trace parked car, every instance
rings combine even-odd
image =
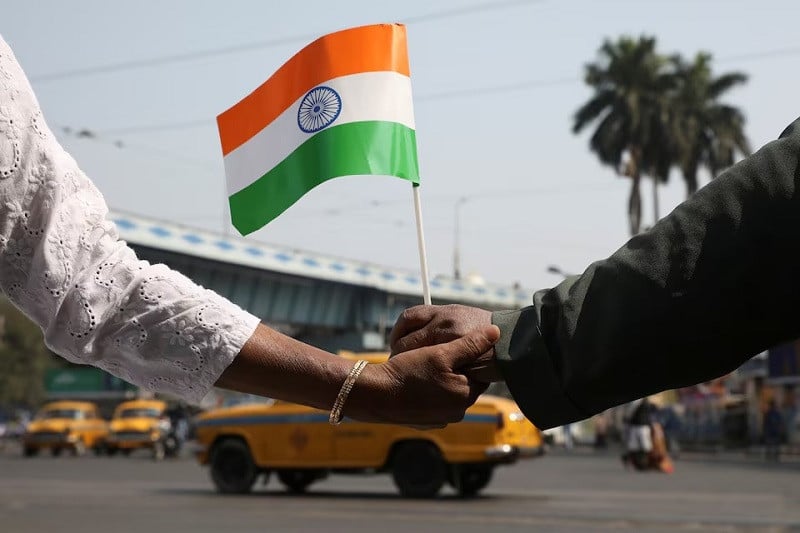
[[[88,449],[94,449],[96,453],[100,453],[105,445],[105,440],[108,434],[108,424],[100,415],[97,406],[90,402],[63,401],[49,403],[43,406],[28,425],[22,437],[22,446],[23,454],[27,457],[33,456],[43,449],[49,449],[54,456],[59,454],[66,448],[76,455],[82,455]]]
[[[115,409],[110,425],[110,431],[107,441],[107,450],[110,456],[120,452],[126,456],[136,449],[146,449],[151,451],[153,458],[158,460],[174,453],[177,449],[177,445],[173,442],[172,425],[166,411],[168,403],[158,400],[134,400],[121,403]]]
[[[395,425],[364,423],[348,420],[337,426],[329,425],[327,412],[285,402],[244,405],[210,411],[199,416],[195,423],[197,444],[196,457],[200,464],[209,466],[211,479],[220,493],[245,493],[250,491],[259,476],[264,476],[265,483],[273,471],[287,489],[293,492],[303,492],[314,482],[333,473],[391,473],[400,494],[410,497],[434,497],[447,482],[463,496],[474,496],[490,482],[495,467],[543,453],[541,432],[524,417],[515,402],[504,398],[484,395],[467,412],[464,420],[439,430],[422,431]]]

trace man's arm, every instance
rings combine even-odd
[[[774,345],[800,336],[800,189],[800,119],[775,141],[730,169],[679,206],[648,232],[633,238],[612,256],[591,265],[582,275],[569,278],[555,288],[535,293],[532,307],[491,314],[491,321],[501,328],[501,338],[495,347],[496,365],[523,411],[542,429],[585,418],[610,407],[659,391],[690,385],[726,374],[754,355]],[[399,352],[424,342],[442,341],[458,332],[463,308],[456,306],[433,311],[409,310],[398,322],[398,333],[393,336],[393,351]],[[465,322],[486,321],[489,314],[472,310]],[[412,323],[431,334],[411,337]]]
[[[648,232],[633,238],[608,259],[592,264],[582,275],[566,280],[553,289],[535,293],[533,306],[517,311],[493,314],[493,322],[501,327],[502,337],[496,348],[497,363],[517,402],[544,428],[590,416],[606,408],[659,391],[691,385],[726,374],[754,355],[778,343],[800,336],[800,190],[800,123],[798,119],[776,140],[730,169],[679,206]]]

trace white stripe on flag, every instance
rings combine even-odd
[[[329,128],[352,122],[371,121],[386,121],[399,123],[413,129],[415,127],[410,77],[394,72],[369,72],[335,78],[319,85],[331,87],[340,95],[342,103],[341,112]],[[245,188],[272,169],[315,133],[305,133],[299,128],[297,118],[298,109],[303,98],[301,97],[269,125],[242,145],[224,157],[229,196]]]

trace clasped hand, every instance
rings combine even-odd
[[[396,323],[390,336],[391,356],[388,362],[366,366],[351,393],[344,410],[347,417],[364,421],[401,424],[424,429],[437,428],[462,420],[466,411],[486,389],[491,382],[500,380],[494,361],[494,345],[500,337],[500,330],[491,323],[491,312],[482,309],[458,305],[418,306],[405,310]]]
[[[491,312],[478,308],[460,305],[451,305],[437,306],[423,305],[410,308],[404,311],[397,321],[390,336],[391,357],[390,362],[397,360],[396,355],[426,347],[431,347],[468,337],[471,333],[485,331],[491,324]],[[462,364],[457,370],[466,375],[472,382],[489,383],[502,380],[495,364],[494,342],[484,351],[478,353],[466,354],[461,358]],[[458,345],[448,348],[455,349]]]
[[[442,427],[442,421],[456,422],[462,419],[466,410],[491,383],[501,379],[494,362],[494,344],[500,336],[499,330],[492,324],[492,313],[480,308],[458,305],[446,305],[442,306],[420,305],[404,311],[395,325],[390,338],[392,352],[389,361],[375,369],[390,373],[390,382],[396,383],[394,397],[403,401],[392,401],[385,411],[376,405],[375,417],[386,418],[379,413],[389,412],[395,421],[428,427]]]
[[[496,326],[485,324],[447,342],[437,343],[420,342],[418,346],[404,345],[403,353],[381,364],[367,365],[351,393],[345,408],[346,416],[365,421],[389,422],[423,428],[436,428],[462,420],[465,412],[487,388],[488,382],[468,378],[464,372],[473,367],[492,347],[499,338],[500,332]]]

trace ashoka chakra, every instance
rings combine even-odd
[[[301,130],[306,133],[313,133],[321,130],[328,126],[335,121],[341,111],[342,103],[339,94],[333,89],[326,86],[319,86],[310,90],[305,96],[301,102],[298,112],[298,125]]]

